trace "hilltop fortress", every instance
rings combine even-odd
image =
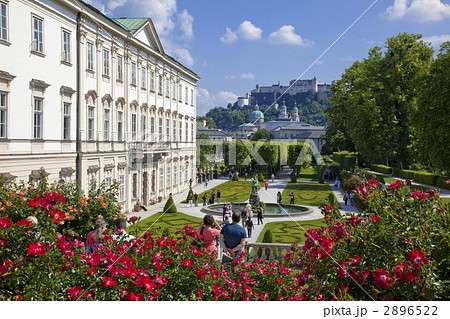
[[[251,91],[250,95],[248,94],[244,97],[238,97],[237,104],[240,108],[247,105],[252,106],[258,105],[263,106],[272,104],[284,93],[284,97],[294,99],[297,94],[302,93],[317,93],[317,101],[333,96],[330,87],[334,82],[334,80],[331,84],[323,83],[318,83],[316,76],[312,79],[308,80],[291,80],[288,86],[284,86],[279,83],[269,86],[261,86],[257,84],[255,89]]]

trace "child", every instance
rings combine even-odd
[[[251,238],[252,232],[252,231],[254,227],[253,223],[250,217],[250,215],[247,220],[246,225],[248,236],[248,238]]]
[[[224,223],[226,224],[230,224],[229,216],[228,213],[225,217],[225,219]]]

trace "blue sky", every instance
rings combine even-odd
[[[242,96],[254,89],[256,84],[271,85],[279,82],[284,85],[304,74],[301,79],[317,77],[320,83],[327,83],[340,78],[341,74],[355,61],[365,58],[370,48],[383,45],[386,39],[404,32],[420,34],[437,49],[440,43],[450,40],[450,1],[444,0],[256,0],[87,0],[110,17],[148,17],[152,18],[166,52],[197,73],[202,79],[198,82],[197,105],[197,115],[204,115],[210,108],[235,102],[237,96]],[[360,20],[356,23],[311,67],[312,63],[365,11],[373,5]]]

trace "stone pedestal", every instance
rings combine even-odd
[[[250,205],[258,207],[260,206],[260,198],[258,194],[257,193],[255,194],[251,194],[249,200]]]

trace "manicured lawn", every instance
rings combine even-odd
[[[214,188],[216,194],[219,189],[221,193],[221,202],[242,202],[248,200],[251,193],[252,187],[252,181],[245,181],[239,180],[241,181],[228,181]],[[202,198],[205,192],[199,193],[198,200],[200,204],[202,202]],[[208,198],[211,194],[213,189],[210,189],[206,191]]]
[[[447,204],[449,204],[450,202],[450,198],[446,197],[447,198],[440,198],[439,200],[444,203]]]
[[[299,177],[298,175],[298,180],[309,181],[318,181],[318,176],[317,169],[315,168],[302,168]]]
[[[178,229],[182,228],[187,225],[190,225],[196,229],[203,223],[202,219],[184,214],[180,212],[175,213],[157,213],[139,222],[138,225],[141,234],[148,231],[153,232],[157,231],[158,233],[162,232],[166,228],[168,228],[170,234],[174,234]],[[134,227],[130,226],[127,230],[128,232],[133,231]]]
[[[328,184],[308,183],[288,183],[282,193],[282,203],[290,203],[290,198],[289,194],[292,192],[294,193],[295,201],[294,203],[299,205],[320,206],[329,195],[330,193],[333,194],[332,190]]]
[[[300,244],[304,244],[306,238],[304,235],[306,230],[313,228],[315,229],[325,225],[326,228],[325,219],[321,219],[317,220],[307,221],[297,221],[273,222],[266,224],[264,228],[258,237],[257,242],[262,242],[265,233],[268,229],[272,232],[274,243],[279,243],[290,244],[295,243]]]

